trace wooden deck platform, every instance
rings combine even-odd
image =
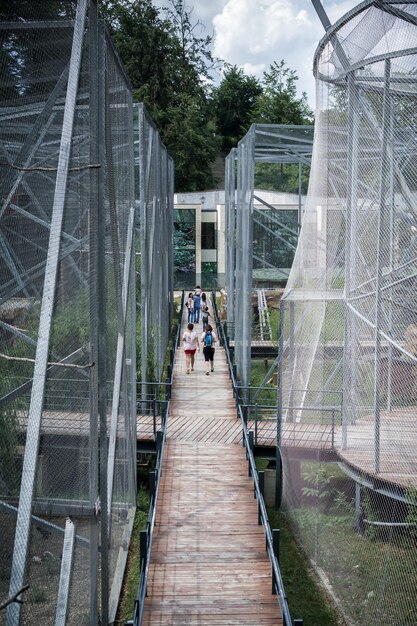
[[[177,351],[174,367],[174,385],[167,425],[167,439],[157,505],[157,515],[148,584],[148,596],[145,601],[143,625],[215,626],[230,625],[262,626],[282,624],[277,596],[272,595],[271,567],[265,548],[263,529],[258,524],[257,502],[254,498],[252,479],[248,477],[248,466],[245,456],[223,349],[216,347],[215,372],[206,377],[202,354],[197,354],[195,371],[188,376],[185,371],[185,358],[181,349]]]
[[[373,416],[362,417],[347,427],[347,447],[342,450],[341,428],[336,434],[335,441],[340,459],[357,470],[382,481],[405,488],[417,488],[417,458],[416,454],[417,438],[417,413],[416,406],[394,408],[390,411],[381,411],[380,421],[379,472],[375,474],[375,428]]]

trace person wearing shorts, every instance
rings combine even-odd
[[[201,340],[203,347],[203,353],[205,361],[206,367],[206,375],[208,376],[210,372],[214,372],[214,356],[215,350],[214,345],[217,340],[217,338],[210,324],[207,324],[205,331],[201,336]]]
[[[199,341],[197,333],[193,330],[195,326],[191,323],[189,323],[185,332],[184,332],[182,340],[183,344],[186,361],[186,373],[188,374],[194,370],[195,354],[196,350],[200,351]]]

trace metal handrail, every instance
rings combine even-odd
[[[273,575],[273,583],[277,593],[283,619],[285,626],[291,626],[292,622],[288,603],[280,570],[274,549],[273,539],[263,495],[260,488],[257,471],[253,454],[251,439],[245,421],[241,405],[238,401],[237,408],[242,425],[243,439],[249,464],[249,470],[254,482],[255,493],[258,503],[260,520],[264,529],[268,555],[271,563]],[[214,315],[220,338],[220,344],[224,347],[235,397],[237,397],[236,386],[236,379],[230,357],[228,346],[223,327],[219,319],[214,293],[212,298],[213,304]],[[297,624],[302,624],[302,620],[297,620]]]
[[[160,443],[158,447],[155,476],[155,488],[151,498],[148,516],[146,531],[141,531],[140,538],[140,556],[141,560],[140,573],[137,596],[135,601],[135,605],[133,622],[129,622],[134,626],[141,626],[143,617],[144,604],[147,593],[147,586],[151,555],[156,514],[156,505],[158,496],[166,434],[166,418],[169,408],[169,401],[166,401],[166,411],[162,429]]]
[[[146,531],[141,531],[140,536],[140,557],[141,561],[140,568],[140,575],[137,594],[135,604],[133,621],[126,623],[135,626],[141,626],[143,617],[144,604],[147,593],[147,587],[154,530],[156,513],[156,505],[158,496],[166,434],[166,419],[169,408],[169,399],[166,404],[165,418],[162,425],[161,436],[158,448],[155,475],[155,488],[151,498],[148,516]]]
[[[254,486],[259,509],[260,518],[264,529],[268,555],[271,563],[273,574],[274,583],[276,587],[277,594],[285,626],[291,626],[292,622],[284,585],[274,549],[272,534],[263,495],[260,489],[258,475],[253,454],[252,447],[250,443],[249,433],[245,424],[241,408],[239,405],[238,409],[242,425],[243,435],[251,475],[254,482]]]
[[[174,348],[170,352],[170,357],[168,367],[168,376],[165,383],[151,383],[155,385],[164,385],[167,390],[167,396],[166,400],[157,400],[163,404],[161,431],[155,432],[157,447],[157,452],[156,467],[153,479],[153,483],[146,529],[140,533],[140,574],[137,593],[135,603],[133,620],[125,623],[134,626],[141,626],[143,617],[144,604],[147,592],[147,586],[150,564],[156,513],[156,507],[159,489],[166,435],[166,423],[169,410],[172,383],[173,381],[173,368],[175,356],[175,349],[179,342],[181,323],[181,316],[176,327],[174,339]],[[183,309],[184,296],[184,291],[182,294],[181,313]]]

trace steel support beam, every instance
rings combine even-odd
[[[75,541],[75,525],[69,517],[66,522],[63,548],[60,574],[55,621],[55,626],[66,626],[67,622],[69,595],[71,577],[73,564]]]
[[[53,311],[62,227],[72,135],[74,122],[75,108],[81,62],[82,48],[87,7],[87,0],[79,0],[75,22],[63,122],[55,191],[52,213],[51,227],[42,302],[31,398],[29,412],[28,426],[16,527],[9,595],[13,595],[24,586],[26,565],[29,544],[31,509],[33,500],[41,421],[45,388],[52,315]],[[13,603],[7,607],[7,621],[10,626],[18,626],[20,619],[21,604]]]

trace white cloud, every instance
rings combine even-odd
[[[314,90],[312,75],[312,56],[318,40],[323,32],[320,23],[301,5],[285,0],[228,0],[222,11],[213,18],[215,35],[214,54],[230,63],[241,67],[247,72],[261,77],[263,71],[267,70],[272,63],[284,59],[290,68],[296,70],[300,80],[298,82],[299,92],[308,90],[311,104]]]
[[[283,59],[291,69],[295,70],[299,78],[297,85],[299,95],[303,91],[307,92],[310,106],[314,107],[315,93],[315,86],[312,72],[314,52],[325,32],[310,0],[225,0],[221,11],[212,18],[214,29],[214,55],[260,78],[273,62]],[[325,7],[331,22],[335,21],[356,4],[353,0],[344,0],[340,2],[334,2]]]
[[[263,73],[274,62],[283,59],[291,69],[295,70],[299,78],[297,85],[299,95],[303,91],[307,92],[310,106],[314,108],[315,94],[315,86],[312,72],[314,51],[324,34],[324,30],[310,0],[186,0],[185,4],[188,9],[192,8],[192,22],[201,21],[206,27],[206,34],[214,33],[213,54],[229,63],[240,67],[247,73],[261,78]],[[360,1],[359,0],[321,0],[332,24]],[[158,6],[166,5],[169,0],[154,0],[154,4]]]

